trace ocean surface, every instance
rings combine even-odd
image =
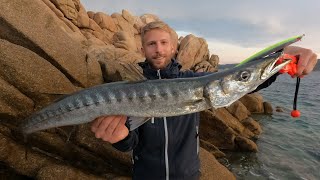
[[[293,104],[294,95],[296,84],[296,80],[287,75],[280,75],[277,80],[269,87],[260,91],[266,101],[270,102],[274,108],[278,106],[282,108],[285,112],[276,112],[272,115],[255,115],[254,117],[261,125],[263,132],[256,142],[258,146],[259,152],[255,153],[233,153],[227,154],[224,164],[236,175],[237,179],[264,179],[313,180],[320,180],[320,71],[314,71],[309,75],[301,79],[299,92],[297,106],[301,113],[301,118],[292,118],[290,114]]]

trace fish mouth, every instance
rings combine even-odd
[[[284,59],[281,61],[278,60],[282,58],[283,58],[283,54],[281,52],[280,56],[279,56],[272,61],[265,69],[265,70],[262,75],[261,78],[262,79],[266,79],[270,77],[271,75],[275,74],[288,64],[293,60],[291,59]]]

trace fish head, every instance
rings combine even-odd
[[[209,96],[210,101],[212,107],[216,108],[228,106],[245,95],[253,91],[260,85],[280,70],[289,63],[290,63],[291,59],[286,59],[280,63],[276,63],[282,55],[282,52],[278,52],[263,58],[255,60],[234,68],[221,73],[219,79],[211,82],[206,88],[207,96]]]

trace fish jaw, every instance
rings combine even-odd
[[[270,74],[275,74],[288,64],[293,60],[291,59],[284,59],[284,61],[281,61],[283,62],[277,64],[276,66],[276,64],[283,54],[281,54],[281,56],[276,59],[267,66],[263,72],[261,76],[261,79],[264,80],[268,79],[270,76]]]

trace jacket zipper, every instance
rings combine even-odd
[[[200,142],[199,137],[199,126],[196,126],[196,130],[197,144],[197,145],[196,149],[197,147],[196,151],[198,155],[199,153],[199,147],[200,143],[199,140]]]
[[[166,174],[166,180],[169,180],[169,169],[168,154],[168,133],[167,122],[166,117],[163,117],[164,123],[165,139],[165,158]],[[157,70],[157,75],[160,80],[161,78],[160,69]]]
[[[165,138],[165,156],[166,172],[166,180],[169,180],[169,169],[168,154],[168,136],[167,121],[165,116],[164,118],[164,122]]]

